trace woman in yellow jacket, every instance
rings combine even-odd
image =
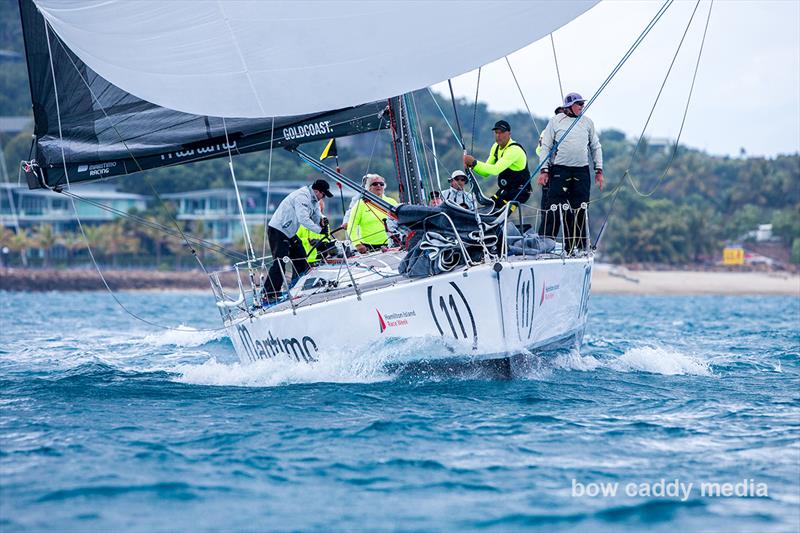
[[[361,199],[350,212],[347,228],[349,238],[360,254],[379,249],[388,243],[388,237],[385,224],[387,214],[376,206]],[[396,201],[384,194],[386,182],[384,178],[376,174],[367,174],[366,188],[392,205],[397,205]]]

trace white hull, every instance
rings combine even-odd
[[[585,328],[593,262],[591,256],[566,259],[540,259],[518,258],[495,264],[483,264],[433,277],[412,280],[401,278],[373,289],[362,289],[359,297],[352,289],[345,295],[310,303],[256,311],[252,316],[226,319],[226,326],[240,360],[244,362],[285,358],[301,363],[314,362],[355,346],[382,343],[389,339],[444,339],[454,349],[451,355],[469,361],[500,358],[527,350],[535,351],[562,342],[580,343]]]

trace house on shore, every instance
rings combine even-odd
[[[30,190],[25,186],[7,183],[0,183],[0,223],[3,227],[27,229],[37,227],[44,224],[53,226],[55,233],[76,232],[78,223],[69,197],[41,189]],[[126,213],[132,209],[143,210],[147,207],[148,196],[119,192],[113,183],[95,183],[74,187],[73,192],[87,201],[75,200],[75,207],[82,224],[95,225],[111,222],[122,216],[93,204],[101,204],[119,212]]]
[[[221,187],[175,193],[161,194],[162,199],[175,205],[177,210],[176,219],[189,223],[189,233],[197,232],[202,227],[203,238],[222,243],[234,243],[243,237],[242,222],[234,187]],[[25,186],[0,182],[0,225],[9,228],[33,229],[43,224],[52,226],[55,233],[76,232],[78,223],[69,197],[41,189],[30,190]],[[85,200],[76,199],[75,206],[81,222],[86,225],[96,225],[113,222],[132,210],[142,211],[152,204],[153,197],[119,191],[113,182],[99,182],[91,184],[79,184],[72,189],[74,193]],[[248,227],[263,226],[283,199],[289,194],[300,187],[309,184],[302,182],[279,182],[271,184],[268,189],[266,182],[243,181],[238,183],[242,205]],[[334,227],[342,218],[342,200],[337,194],[328,200],[327,211]],[[355,192],[345,189],[342,196],[346,207],[349,203]]]
[[[235,242],[243,237],[242,222],[234,187],[214,188],[166,194],[161,195],[163,199],[175,203],[177,208],[177,219],[194,223],[201,222],[205,233],[210,240],[222,243]],[[301,182],[276,182],[267,186],[266,182],[257,181],[238,181],[238,186],[246,222],[250,229],[258,225],[263,226],[283,199],[292,192],[309,183]],[[334,197],[327,200],[326,211],[333,224],[335,220],[341,220],[341,198]],[[349,205],[351,199],[355,193],[345,188],[343,192],[345,206]],[[337,193],[335,187],[332,192]]]

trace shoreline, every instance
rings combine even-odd
[[[800,275],[784,272],[764,272],[760,271],[738,272],[728,272],[689,270],[629,270],[624,267],[602,264],[594,264],[592,281],[592,292],[596,294],[685,295],[783,295],[800,297]]]
[[[596,294],[661,295],[779,295],[800,296],[800,275],[782,272],[715,272],[692,270],[629,270],[624,267],[596,263],[593,270],[592,292]],[[105,287],[94,269],[52,269],[0,268],[0,291],[22,292],[73,291],[106,291]],[[112,290],[137,291],[158,290],[181,291],[210,291],[210,282],[202,271],[171,271],[103,269],[103,274]],[[230,286],[235,286],[235,277],[230,273]]]

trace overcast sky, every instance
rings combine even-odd
[[[715,0],[707,37],[681,143],[716,154],[738,156],[742,147],[750,155],[770,156],[800,152],[800,0]],[[587,99],[592,96],[661,6],[661,1],[606,0],[553,34],[564,92],[577,91]],[[677,0],[598,99],[588,112],[599,129],[615,128],[624,131],[629,137],[638,138],[693,10],[696,1]],[[647,136],[677,138],[710,2],[702,0],[646,134]],[[561,100],[550,38],[546,38],[508,56],[533,114],[548,117]],[[479,99],[495,112],[525,109],[505,59],[482,68]],[[455,94],[474,101],[477,71],[453,79]],[[502,32],[481,36],[468,36],[464,38],[502,38]],[[449,95],[446,84],[439,84],[433,90]]]

